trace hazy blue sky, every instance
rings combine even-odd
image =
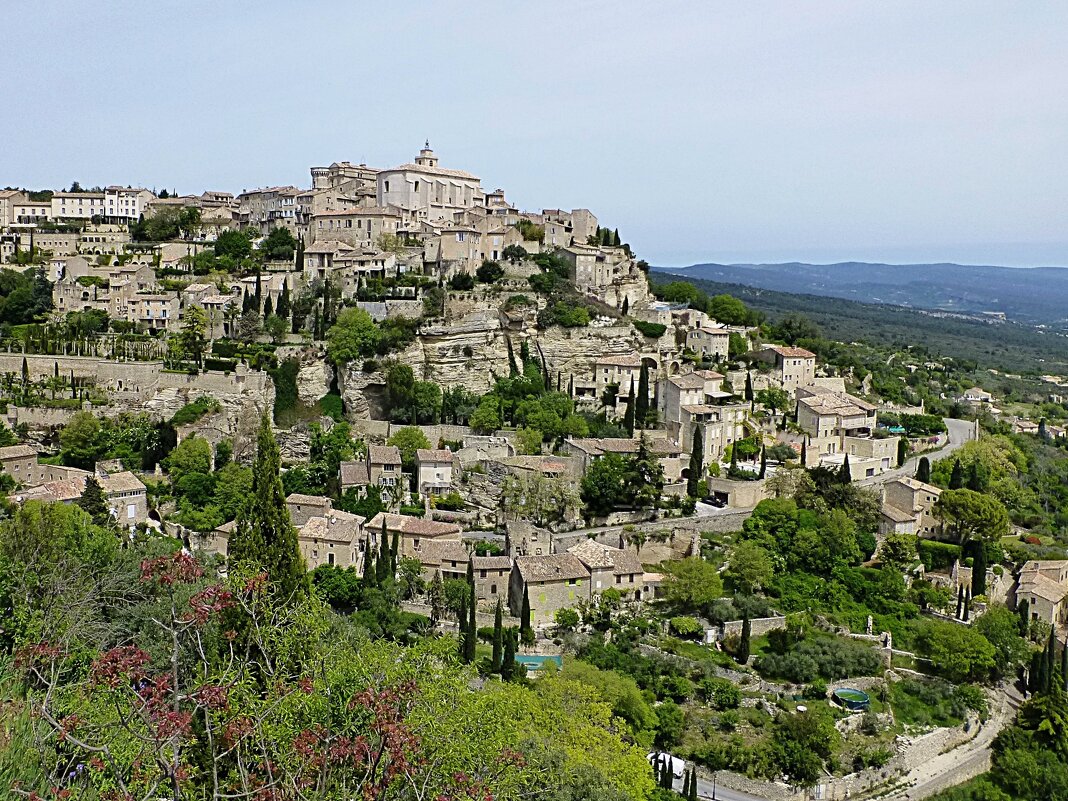
[[[13,4],[4,15],[5,78],[0,84],[0,185],[139,184],[188,192],[243,189],[274,184],[309,185],[308,166],[346,159],[384,167],[408,161],[428,136],[443,165],[470,170],[524,208],[589,206],[652,263],[677,265],[700,261],[950,260],[1007,264],[1068,263],[1068,2],[793,2],[624,2],[620,0],[526,4],[506,2],[245,2],[130,2]]]

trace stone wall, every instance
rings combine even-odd
[[[761,636],[773,630],[785,627],[787,617],[779,615],[765,618],[755,618],[750,620],[751,636]],[[717,628],[706,630],[706,643],[724,639],[729,634],[741,634],[743,620],[729,621],[722,624]]]

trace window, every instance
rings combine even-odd
[[[330,565],[334,565],[335,563],[335,557],[334,553],[330,552],[332,553],[328,553],[327,563]]]
[[[496,584],[492,584],[490,590],[491,594],[497,594],[497,586]]]

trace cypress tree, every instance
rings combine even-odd
[[[627,409],[624,416],[624,424],[629,436],[633,436],[635,427],[635,395],[633,381],[630,387],[628,399]]]
[[[696,765],[692,770],[691,776],[690,793],[689,791],[688,801],[698,801],[698,774],[697,776]]]
[[[264,302],[263,309],[263,314],[264,318],[268,317],[274,313],[274,310],[272,302],[271,297],[268,295]]]
[[[1032,655],[1030,662],[1028,673],[1028,691],[1033,694],[1040,690],[1042,677],[1041,676],[1042,669],[1044,665],[1044,653],[1040,651],[1034,651]]]
[[[955,617],[957,620],[962,619],[964,603],[964,589],[963,585],[959,585],[958,590],[958,595],[956,612]]]
[[[252,485],[248,501],[238,514],[234,534],[229,541],[228,559],[231,563],[252,562],[265,569],[270,582],[282,602],[297,602],[308,596],[310,589],[306,568],[298,546],[297,534],[290,519],[280,474],[280,457],[279,448],[272,431],[269,416],[263,414],[257,440],[257,451],[253,468]]]
[[[255,306],[254,310],[258,312],[262,309],[262,285],[261,270],[257,266],[255,276],[256,279],[255,284]]]
[[[966,588],[965,593],[963,616],[963,621],[968,622],[970,618],[972,596],[970,588]]]
[[[621,246],[621,241],[619,233],[617,228],[615,228],[613,236],[613,244],[616,248]]]
[[[365,541],[363,571],[361,585],[363,589],[370,589],[377,586],[377,569],[375,564],[374,551],[369,536]]]
[[[1057,668],[1056,659],[1056,641],[1053,627],[1051,629],[1044,655],[1045,666],[1043,673],[1045,682],[1043,687],[1043,691],[1048,693],[1051,689],[1056,679],[1056,672]]]
[[[1030,629],[1030,616],[1029,601],[1025,599],[1018,606],[1017,611],[1019,618],[1019,636],[1027,639]]]
[[[1066,647],[1061,650],[1061,662],[1060,666],[1061,686],[1068,690],[1068,644]]]
[[[1039,438],[1044,441],[1048,439],[1046,419],[1043,418],[1039,421],[1037,434]]]
[[[949,489],[962,489],[964,486],[964,477],[963,468],[959,459],[960,458],[956,458],[953,465],[949,482]]]
[[[649,377],[647,365],[643,362],[641,368],[639,378],[638,391],[634,416],[635,425],[639,428],[644,428],[648,417],[649,403]]]
[[[744,400],[751,404],[751,411],[753,411],[755,402],[755,396],[753,388],[751,373],[747,370],[744,391]]]
[[[385,529],[385,518],[383,513],[383,529],[380,539],[380,546],[376,566],[376,577],[378,586],[382,586],[386,579],[390,577],[389,572],[391,561],[388,535]]]
[[[495,610],[494,621],[494,628],[492,645],[491,672],[500,673],[502,668],[503,654],[503,617],[501,601],[498,599]]]
[[[58,379],[59,375],[58,361],[54,361],[54,377]]]
[[[469,617],[467,629],[468,629],[468,638],[466,642],[465,661],[471,663],[475,660],[477,635],[477,621],[476,617],[477,607],[475,586],[472,578],[469,584],[469,598],[468,611]]]
[[[506,342],[506,348],[508,357],[509,371],[509,376],[512,377],[518,376],[520,372],[516,362],[513,347],[510,338],[506,336],[505,338]]]
[[[985,545],[981,542],[976,542],[974,546],[974,554],[972,572],[972,587],[971,592],[973,597],[986,594],[986,583],[987,559]]]
[[[767,463],[766,446],[762,444],[760,459],[759,476],[760,480],[764,478],[766,474]]]
[[[515,672],[517,645],[517,635],[514,627],[510,627],[504,631],[504,649],[501,668],[501,679],[506,681],[510,680],[515,676]]]
[[[531,611],[528,590],[524,585],[524,589],[521,607],[520,628],[521,632],[531,629]]]
[[[282,288],[280,293],[276,310],[276,314],[283,319],[288,319],[291,314],[291,307],[288,284],[288,280],[284,280]]]
[[[902,467],[907,459],[909,444],[908,439],[904,437],[900,437],[898,441],[897,454],[897,466]]]
[[[28,385],[29,381],[29,374],[28,363],[25,355],[22,361],[22,381],[24,388]]]
[[[839,483],[844,484],[848,484],[852,482],[848,454],[847,452],[841,466],[838,471],[837,476]]]
[[[931,468],[929,458],[923,455],[919,460],[915,477],[919,481],[929,484],[931,479]]]
[[[569,374],[568,390],[568,397],[573,399],[574,395],[574,379],[573,374]]]
[[[743,665],[747,663],[750,655],[751,623],[747,612],[743,617],[741,633],[736,660],[739,664]]]
[[[465,592],[461,598],[460,607],[458,614],[458,627],[459,631],[458,652],[460,658],[463,662],[468,663],[467,657],[468,649],[468,640],[471,639],[471,634],[468,630],[468,619],[467,608],[468,594]]]
[[[391,558],[391,566],[390,571],[391,575],[396,576],[399,565],[399,548],[400,544],[399,539],[399,531],[394,531],[392,537],[390,552]]]
[[[703,438],[701,426],[695,426],[689,463],[687,483],[687,494],[691,497],[697,497],[698,493],[698,484],[703,477]]]
[[[242,305],[242,314],[247,313],[253,310],[253,300],[246,287],[243,294]]]
[[[731,455],[730,460],[729,473],[732,474],[737,470],[737,452],[736,447],[737,441],[731,445]]]
[[[801,444],[800,464],[803,469],[807,466],[807,454],[808,440],[807,435]]]
[[[621,312],[623,316],[627,316],[629,311],[629,297],[625,296],[622,305]]]

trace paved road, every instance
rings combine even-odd
[[[950,456],[966,442],[973,438],[974,425],[971,421],[943,418],[948,430],[948,443],[939,450],[929,454],[920,454],[909,458],[903,466],[870,478],[862,479],[854,483],[870,486],[884,483],[895,478],[906,476],[911,477],[915,475],[919,459],[925,455],[932,461]]]

